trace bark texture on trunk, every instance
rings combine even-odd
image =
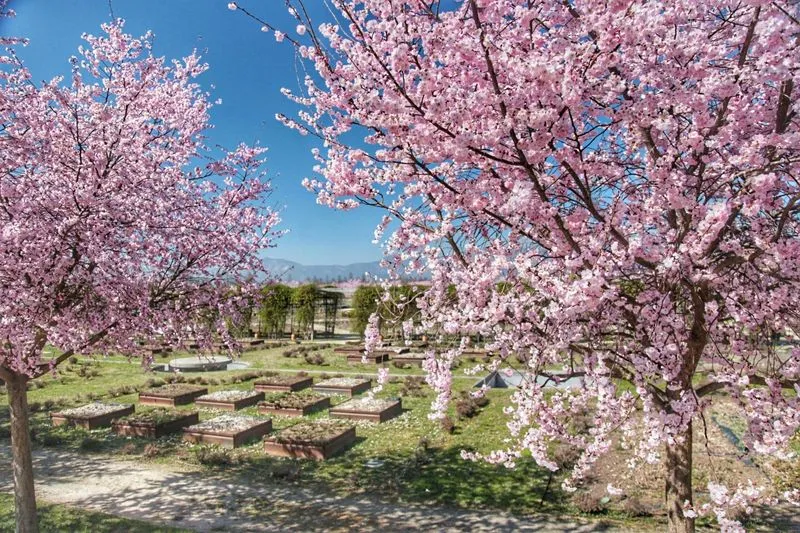
[[[665,499],[668,516],[668,532],[673,533],[693,533],[695,529],[694,519],[683,516],[683,506],[685,502],[693,503],[692,478],[692,424],[690,423],[687,430],[682,437],[684,441],[666,444],[666,476]]]
[[[12,463],[14,482],[16,533],[38,533],[38,523],[36,505],[29,425],[29,418],[26,386],[28,379],[24,376],[12,374],[6,384],[10,409],[11,431]]]

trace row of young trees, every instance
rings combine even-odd
[[[280,337],[287,333],[313,337],[314,325],[318,312],[325,313],[326,301],[329,308],[326,320],[334,320],[341,298],[341,293],[321,289],[314,283],[293,287],[282,284],[270,284],[261,288],[259,294],[249,299],[248,303],[238,314],[236,318],[229,321],[230,330],[237,336],[256,334],[260,336]],[[333,317],[329,316],[332,311]]]

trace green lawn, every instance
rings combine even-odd
[[[66,532],[77,533],[187,533],[189,530],[157,526],[146,522],[131,520],[101,513],[82,510],[66,506],[39,503],[38,507],[40,529],[42,533],[62,533]],[[14,503],[12,494],[0,493],[0,531],[14,531]]]
[[[166,463],[190,463],[212,469],[222,469],[248,477],[255,483],[288,481],[344,494],[370,493],[392,501],[414,501],[520,512],[548,512],[579,514],[560,490],[560,479],[523,458],[515,469],[462,460],[460,450],[489,451],[503,447],[508,434],[503,408],[509,404],[509,391],[500,389],[488,391],[489,403],[473,418],[458,420],[452,409],[450,415],[456,424],[452,434],[442,429],[438,423],[427,419],[433,394],[426,385],[411,396],[403,381],[409,374],[422,375],[420,368],[391,369],[392,382],[380,393],[381,397],[403,397],[404,415],[384,424],[359,423],[357,444],[341,455],[325,462],[297,461],[267,457],[258,442],[233,451],[186,444],[177,436],[161,438],[154,442],[143,439],[118,437],[108,429],[89,431],[76,428],[52,427],[46,412],[95,400],[136,403],[137,395],[133,388],[144,388],[149,380],[165,378],[165,374],[150,373],[121,357],[100,359],[83,358],[64,365],[57,376],[40,378],[45,387],[30,389],[29,398],[36,410],[32,421],[35,446],[55,446],[85,453],[108,453],[118,457],[130,457]],[[183,379],[210,381],[209,390],[252,389],[252,381],[233,383],[238,377],[259,369],[303,370],[336,376],[340,372],[375,376],[374,366],[348,364],[344,355],[335,353],[330,349],[318,352],[324,356],[325,366],[307,364],[303,358],[289,358],[281,355],[285,347],[244,353],[242,359],[252,365],[247,371],[186,374]],[[454,379],[455,392],[472,389],[474,378]],[[274,417],[274,426],[277,430],[300,421],[295,418]],[[8,426],[0,408],[0,439]],[[216,416],[219,412],[200,410],[202,420]],[[257,410],[253,407],[240,412],[255,415]],[[312,418],[326,417],[328,413],[316,413]],[[0,405],[7,403],[6,396],[0,396]],[[345,400],[334,396],[334,404]],[[190,411],[194,405],[179,408]],[[157,360],[164,362],[175,355]]]

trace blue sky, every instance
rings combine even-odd
[[[149,29],[155,33],[155,53],[170,58],[182,57],[197,48],[211,67],[199,80],[214,100],[221,97],[223,104],[214,108],[211,119],[215,127],[209,134],[211,143],[233,148],[240,141],[257,142],[269,148],[267,165],[275,190],[269,202],[282,211],[282,228],[290,230],[267,255],[310,264],[343,264],[379,259],[381,250],[372,243],[374,228],[382,213],[368,207],[347,212],[335,211],[316,204],[314,195],[301,187],[301,179],[312,176],[313,160],[309,152],[316,142],[282,126],[274,118],[276,112],[292,115],[293,105],[280,94],[280,87],[297,88],[303,72],[289,43],[276,43],[272,34],[261,33],[259,24],[240,13],[227,10],[227,0],[112,0],[114,15],[125,19],[127,32],[139,36]],[[27,37],[31,44],[18,52],[38,81],[69,72],[68,58],[75,54],[83,33],[100,33],[100,23],[110,20],[108,0],[11,0],[10,7],[17,12],[16,18],[2,22],[1,34]],[[295,28],[281,0],[241,0],[239,4],[279,27]]]

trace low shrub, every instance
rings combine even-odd
[[[131,443],[127,443],[121,447],[119,451],[119,453],[123,454],[124,455],[135,455],[137,452],[137,447],[135,444]]]
[[[445,416],[440,419],[440,425],[443,431],[449,434],[454,433],[456,427],[454,421],[449,416]]]
[[[575,506],[580,512],[590,514],[597,514],[604,513],[607,509],[607,505],[610,499],[602,488],[598,486],[594,486],[589,489],[578,492],[572,497],[572,501]]]
[[[88,452],[96,452],[101,450],[103,446],[103,442],[99,440],[92,437],[85,437],[80,444],[80,450]]]
[[[400,390],[401,396],[417,397],[421,397],[425,395],[424,386],[425,385],[424,378],[420,376],[407,376],[404,380]]]
[[[472,418],[479,413],[480,409],[488,405],[489,401],[485,396],[481,397],[474,397],[469,393],[465,391],[462,391],[455,405],[456,412],[460,419]]]
[[[276,464],[270,471],[272,477],[276,479],[281,479],[287,481],[295,481],[299,476],[301,472],[300,465],[295,461],[289,462]]]
[[[47,432],[42,433],[37,433],[34,440],[38,443],[44,446],[49,447],[54,447],[62,445],[64,443],[64,439],[61,435],[53,433]]]
[[[237,462],[235,457],[230,450],[216,446],[200,446],[195,451],[195,457],[198,463],[209,466],[222,466],[233,465]]]
[[[160,448],[157,444],[153,443],[148,443],[143,450],[143,456],[147,458],[153,458],[159,456],[161,452]]]
[[[326,361],[325,357],[320,354],[307,354],[304,359],[307,364],[319,366],[325,365]]]
[[[623,500],[622,505],[622,509],[624,513],[631,517],[643,517],[650,516],[651,512],[647,508],[637,497],[628,497]]]

